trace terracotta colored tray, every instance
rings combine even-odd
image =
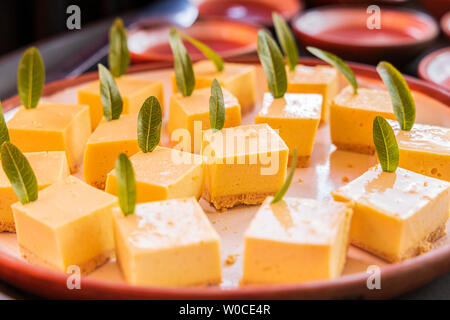
[[[169,288],[157,287],[136,287],[125,283],[115,262],[108,263],[88,276],[82,278],[80,290],[68,290],[66,284],[68,275],[31,265],[19,257],[15,234],[0,234],[0,278],[16,286],[40,296],[55,298],[103,298],[127,299],[150,298],[160,299],[275,298],[388,298],[401,294],[418,287],[445,273],[450,271],[450,237],[446,236],[438,241],[431,252],[401,263],[389,264],[355,247],[350,247],[344,273],[340,278],[330,281],[317,281],[290,285],[252,286],[239,287],[238,282],[241,276],[242,236],[258,207],[240,207],[221,213],[216,212],[202,199],[201,204],[222,239],[223,282],[220,286],[210,287]],[[357,177],[376,162],[375,157],[340,151],[330,144],[328,126],[321,126],[318,132],[311,167],[297,170],[287,196],[293,196],[322,199],[331,199],[330,191]],[[407,79],[414,92],[417,104],[417,121],[450,127],[450,95],[444,91],[423,81],[407,77]],[[77,78],[61,80],[46,86],[43,99],[64,102],[76,102],[76,89],[81,83],[94,79],[97,74],[88,74]],[[161,79],[165,82],[165,102],[169,101],[169,95],[171,91],[169,76],[171,72],[169,64],[159,63],[148,65],[138,65],[129,70],[139,77]],[[351,64],[357,75],[362,86],[381,86],[374,68],[357,64]],[[381,267],[381,290],[369,290],[366,285],[369,274],[365,271],[369,265],[377,265]],[[7,117],[11,115],[18,102],[17,96],[3,102]],[[243,123],[251,123],[259,105],[252,114],[248,114],[243,117]],[[237,258],[235,264],[227,264],[226,260],[231,255]],[[315,59],[302,59],[303,64],[317,64]],[[266,84],[260,79],[259,87],[260,97]],[[167,130],[164,126],[164,138],[163,143],[167,143]],[[260,67],[258,79],[265,78]],[[241,60],[241,62],[256,63],[256,60]],[[450,222],[446,230],[450,233]]]

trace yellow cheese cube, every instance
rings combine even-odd
[[[162,107],[164,106],[163,93],[163,85],[161,81],[150,80],[129,76],[123,76],[115,79],[118,88],[123,100],[123,114],[138,113],[144,102],[148,97],[153,96],[157,97]],[[99,81],[93,81],[78,90],[78,103],[89,105],[90,109],[92,131],[98,126],[98,125],[103,117],[103,107],[101,102]]]
[[[72,175],[65,179],[57,182],[41,191],[37,200],[24,205],[16,202],[12,207],[15,218],[18,245],[22,256],[31,263],[65,272],[69,266],[78,266],[82,273],[88,273],[107,261],[113,252],[114,246],[113,219],[113,209],[117,204],[117,198],[105,193],[86,184]]]
[[[233,95],[237,98],[242,109],[242,112],[245,113],[252,110],[256,103],[256,71],[255,67],[247,64],[227,63],[224,64],[224,70],[220,72],[217,71],[215,66],[209,59],[195,63],[193,67],[196,81],[195,86],[196,89],[205,88],[210,88],[212,84],[213,79],[217,79],[222,87],[226,88]],[[174,93],[178,92],[175,75],[173,73],[171,77],[173,91]]]
[[[352,243],[380,257],[392,262],[400,261],[418,255],[431,249],[433,241],[445,234],[445,225],[449,215],[450,193],[450,184],[444,181],[421,175],[398,167],[395,173],[383,172],[378,164],[356,179],[332,193],[334,200],[352,202],[354,214],[353,216],[350,237]]]
[[[282,98],[274,99],[270,93],[265,93],[262,108],[255,118],[255,123],[267,123],[272,129],[276,130],[288,147],[291,156],[296,147],[298,151],[298,159],[297,166],[302,167],[308,167],[314,144],[315,137],[321,116],[322,100],[322,96],[318,94],[287,94]]]
[[[87,183],[100,189],[104,189],[107,175],[115,166],[115,161],[120,153],[124,153],[131,156],[138,152],[139,148],[137,140],[137,114],[130,114],[128,115],[122,115],[119,119],[110,121],[103,120],[89,138],[87,144],[84,156],[83,171],[84,178]]]
[[[272,197],[268,197],[256,214],[245,234],[245,240],[242,283],[250,284],[292,283],[323,279],[330,279],[338,277],[341,273],[345,264],[349,238],[350,225],[352,210],[344,204],[330,201],[320,201],[312,199],[286,198],[272,205]]]
[[[435,178],[450,181],[450,129],[442,127],[422,124],[414,124],[413,128],[409,131],[400,130],[400,126],[396,121],[388,120],[395,132],[399,148],[399,166],[406,169]]]
[[[20,107],[14,116],[7,123],[9,131],[11,142],[15,145],[23,152],[56,151],[65,151],[69,164],[70,169],[72,173],[76,172],[82,161],[85,145],[91,132],[89,111],[89,107],[85,105],[71,105],[55,103],[41,103],[34,109],[27,109]]]
[[[182,140],[182,149],[187,152],[192,152],[199,153],[201,148],[202,130],[211,129],[209,115],[209,101],[211,94],[211,88],[196,89],[190,97],[183,97],[180,93],[172,95],[170,102],[170,107],[168,124],[168,128],[172,141],[177,141]],[[236,98],[226,89],[222,88],[225,106],[225,127],[237,126],[241,124],[241,111],[240,106]]]
[[[323,98],[322,103],[321,122],[328,122],[330,105],[334,97],[338,94],[339,88],[339,81],[338,74],[335,68],[324,66],[317,66],[313,67],[301,65],[297,65],[294,71],[287,70],[288,82],[287,93],[312,93],[321,94]]]
[[[51,152],[45,152],[23,153],[29,162],[36,176],[39,190],[41,190],[58,181],[70,175],[68,164],[65,152],[61,151],[55,151]],[[14,218],[11,205],[18,201],[17,197],[6,175],[0,165],[0,232],[15,232]]]
[[[117,206],[114,218],[117,260],[127,282],[137,285],[172,286],[205,285],[221,282],[221,269],[219,237],[201,208],[194,198],[166,200],[167,201],[144,203],[136,206],[135,213],[125,217]]]
[[[204,168],[201,156],[173,149],[162,147],[157,147],[151,152],[145,153],[139,152],[130,158],[134,169],[137,188],[137,202],[143,202],[156,201],[188,197],[194,197],[199,198],[202,192]],[[117,195],[117,177],[114,169],[107,175],[106,192]]]
[[[339,149],[368,154],[372,154],[376,151],[373,141],[373,119],[378,115],[388,119],[395,119],[390,96],[386,90],[359,88],[356,95],[351,87],[346,87],[333,101],[330,110],[330,130],[332,143]]]
[[[253,205],[262,203],[267,196],[275,194],[283,184],[285,178],[289,151],[286,145],[277,133],[266,124],[256,124],[224,129],[216,132],[209,130],[204,132],[203,148],[202,152],[207,161],[205,173],[205,186],[203,192],[203,197],[218,209],[229,208],[239,204]]]

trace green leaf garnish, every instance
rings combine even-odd
[[[100,90],[101,100],[103,108],[104,117],[108,121],[119,119],[123,109],[123,102],[115,81],[108,69],[101,64],[98,64],[99,75],[100,83]]]
[[[288,190],[293,178],[297,164],[297,148],[295,148],[291,159],[291,167],[287,177],[283,185],[274,197],[271,203],[275,203],[280,201]]]
[[[121,153],[118,157],[116,161],[116,170],[119,205],[122,211],[125,216],[134,213],[136,202],[137,195],[136,188],[136,183],[135,176],[132,164],[128,157],[125,153]]]
[[[299,55],[295,40],[291,31],[289,27],[285,21],[280,15],[273,11],[272,18],[276,34],[285,55],[287,57],[289,69],[292,71],[295,70],[298,60]]]
[[[313,47],[305,47],[309,52],[318,58],[324,61],[338,69],[346,78],[353,88],[355,94],[357,93],[358,85],[356,78],[353,72],[349,66],[340,58],[333,54]]]
[[[33,46],[25,51],[20,61],[18,69],[18,91],[21,103],[28,109],[35,108],[37,105],[41,97],[45,80],[45,67],[40,53],[38,49]]]
[[[379,161],[384,172],[394,172],[398,166],[399,160],[399,151],[398,146],[394,132],[392,128],[389,124],[384,118],[380,116],[375,116],[373,123],[373,139],[376,149]]]
[[[0,103],[0,146],[5,142],[10,141],[9,133],[4,116],[1,102]]]
[[[114,77],[119,77],[123,74],[125,74],[130,63],[130,57],[127,44],[127,35],[122,19],[116,18],[109,32],[109,48],[108,61],[109,67],[111,72]]]
[[[176,79],[177,88],[183,96],[190,96],[195,88],[195,78],[191,59],[186,49],[183,44],[178,31],[173,26],[170,30],[169,41],[173,55],[174,59],[174,68]]]
[[[258,35],[257,50],[259,58],[264,69],[270,92],[271,92],[274,98],[279,98],[283,97],[287,89],[287,77],[282,54],[276,43],[267,31],[263,30],[259,30]]]
[[[211,90],[211,95],[209,101],[209,115],[211,128],[214,130],[220,130],[224,127],[225,119],[225,106],[222,89],[217,79],[214,79],[212,83]]]
[[[204,54],[207,58],[213,62],[216,68],[219,72],[223,71],[224,67],[224,62],[222,58],[213,50],[210,47],[203,43],[193,38],[186,34],[181,33],[181,36],[193,45]]]
[[[25,204],[34,201],[38,198],[38,186],[36,177],[27,159],[18,148],[9,142],[4,142],[1,148],[1,160],[4,171],[10,182],[17,197],[22,204]]]
[[[139,146],[144,153],[153,151],[159,143],[160,139],[162,120],[162,113],[160,104],[157,98],[152,96],[145,101],[140,110],[138,116],[138,129],[137,127],[138,142]]]
[[[377,71],[382,79],[387,88],[390,95],[394,110],[394,112],[401,129],[409,131],[413,127],[415,120],[415,103],[410,90],[403,76],[394,66],[387,62],[383,61],[377,65]]]

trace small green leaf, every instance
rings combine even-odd
[[[203,43],[193,38],[186,34],[181,33],[181,36],[193,45],[199,50],[209,59],[213,62],[216,67],[217,71],[221,72],[224,68],[224,62],[222,58],[213,50],[210,47]]]
[[[394,172],[398,166],[399,160],[399,151],[398,146],[394,132],[392,128],[389,124],[384,118],[380,116],[375,116],[373,123],[373,139],[376,149],[379,161],[384,172]]]
[[[174,59],[174,68],[176,79],[177,88],[181,92],[183,96],[190,96],[195,88],[195,78],[193,69],[192,62],[188,53],[181,40],[178,30],[172,27],[170,30],[169,41],[172,51]]]
[[[160,104],[157,98],[152,96],[145,101],[140,110],[138,116],[138,129],[137,127],[138,142],[139,146],[144,153],[153,151],[159,143],[160,139],[162,122],[162,112]]]
[[[21,102],[27,109],[35,108],[40,100],[43,90],[45,79],[45,67],[40,53],[38,49],[33,46],[25,51],[20,61],[18,69],[18,91]]]
[[[280,201],[288,190],[293,178],[297,164],[297,148],[295,148],[291,159],[291,167],[287,177],[283,185],[273,198],[272,203],[275,203]]]
[[[101,64],[98,64],[99,75],[100,83],[100,90],[101,100],[103,108],[104,117],[108,121],[119,119],[122,112],[123,106],[123,102],[115,81],[108,69]]]
[[[18,148],[9,142],[4,142],[1,148],[1,160],[4,171],[10,182],[17,197],[22,204],[25,204],[34,201],[38,198],[38,186],[36,177],[27,159]]]
[[[209,115],[211,128],[214,130],[220,130],[224,127],[225,119],[225,106],[222,89],[217,79],[214,79],[212,83],[211,90],[211,95],[209,101]]]
[[[377,71],[385,84],[391,97],[394,110],[394,112],[402,130],[410,131],[415,123],[415,103],[410,90],[403,76],[394,66],[387,62],[383,61],[377,65]]]
[[[9,133],[4,116],[1,102],[0,103],[0,147],[5,142],[10,141]]]
[[[116,161],[116,170],[117,182],[119,205],[122,211],[125,216],[134,213],[136,202],[137,195],[136,188],[136,183],[135,176],[132,164],[128,157],[125,153],[121,153],[118,157]]]
[[[127,35],[122,19],[116,18],[110,30],[109,35],[109,49],[108,62],[110,70],[114,77],[119,77],[124,74],[125,74],[130,63],[130,57],[127,45]]]
[[[312,54],[318,58],[328,63],[338,69],[345,77],[353,88],[355,94],[357,93],[358,85],[356,78],[353,72],[349,66],[340,58],[333,54],[313,47],[307,47],[306,49]]]
[[[259,58],[264,69],[270,92],[271,92],[274,98],[279,98],[283,97],[287,89],[287,77],[282,54],[276,43],[267,31],[263,30],[259,30],[257,48]]]
[[[287,57],[289,69],[292,71],[295,70],[298,60],[299,55],[295,40],[291,31],[289,27],[285,21],[280,15],[273,11],[272,18],[276,34],[285,55]]]

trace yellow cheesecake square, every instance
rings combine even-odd
[[[39,190],[41,190],[56,182],[65,178],[70,175],[68,164],[65,152],[61,151],[53,151],[51,152],[42,152],[24,153],[34,172],[37,180]],[[4,171],[0,165],[0,232],[15,232],[15,227],[13,213],[10,206],[18,201],[17,197]]]
[[[203,185],[204,167],[203,160],[201,156],[173,149],[162,147],[157,147],[151,152],[145,153],[139,152],[130,158],[134,169],[137,189],[137,202],[143,202],[156,201],[188,197],[193,197],[200,198]],[[117,195],[117,177],[114,169],[107,175],[106,188],[106,192]]]
[[[322,95],[323,99],[322,101],[321,118],[321,122],[328,122],[330,105],[332,100],[339,92],[339,81],[338,74],[335,68],[326,66],[316,66],[314,67],[301,65],[297,65],[294,71],[287,70],[288,82],[287,93],[314,93]]]
[[[82,273],[89,273],[109,259],[114,249],[113,216],[113,209],[117,204],[117,198],[90,186],[73,176],[69,176],[65,179],[59,181],[39,192],[39,198],[35,201],[27,204],[15,203],[12,207],[15,218],[18,245],[22,256],[28,261],[34,264],[51,268],[65,272],[69,266],[77,266]]]
[[[262,203],[267,196],[275,194],[282,185],[285,179],[289,150],[285,143],[275,131],[266,124],[255,124],[223,129],[215,132],[209,130],[204,132],[202,153],[206,160],[205,179],[205,185],[203,191],[203,197],[218,209],[230,208],[236,205],[242,204],[253,205]]]
[[[406,169],[425,175],[443,180],[450,181],[450,129],[433,125],[415,124],[410,131],[401,130],[398,122],[392,120],[388,120],[392,127],[395,133],[399,149],[399,166]]]
[[[144,102],[149,96],[156,96],[162,107],[164,106],[163,93],[163,85],[161,81],[151,80],[126,75],[115,79],[118,88],[123,101],[123,114],[127,114],[138,113]],[[90,110],[92,130],[94,130],[98,125],[103,117],[103,110],[100,93],[100,84],[98,80],[89,83],[78,90],[78,103],[89,105]]]
[[[242,109],[242,112],[245,113],[253,109],[256,103],[256,67],[247,64],[229,63],[224,63],[224,68],[220,73],[216,68],[214,64],[209,60],[204,60],[196,63],[193,66],[196,81],[195,86],[196,89],[205,88],[210,88],[212,83],[213,79],[217,79],[222,87],[226,88],[233,95],[237,98]],[[175,75],[173,73],[171,77],[173,90],[174,93],[178,92]]]
[[[267,123],[271,128],[275,129],[289,148],[289,153],[291,156],[296,147],[298,151],[298,158],[297,167],[307,167],[310,162],[310,158],[313,150],[316,133],[321,118],[322,96],[318,94],[294,94],[288,93],[282,98],[274,99],[271,93],[265,93],[262,107],[255,118],[255,123]]]
[[[89,109],[88,105],[73,105],[54,103],[40,103],[35,109],[26,109],[21,106],[7,124],[9,131],[11,142],[15,145],[23,152],[58,151],[65,151],[68,159],[70,169],[72,173],[77,171],[82,162],[85,145],[91,132]]]
[[[124,216],[117,206],[115,210],[114,221],[117,260],[127,282],[137,285],[172,286],[202,285],[219,283],[221,279],[221,270],[219,237],[195,198],[188,198],[138,204],[133,215]]]
[[[339,149],[361,153],[372,154],[376,151],[373,141],[373,119],[377,116],[381,116],[387,119],[395,119],[393,108],[389,94],[386,90],[359,88],[357,94],[353,94],[353,89],[349,86],[342,90],[334,99],[330,108],[330,131],[332,143]]]
[[[209,103],[211,92],[210,88],[196,89],[190,97],[184,97],[179,93],[175,94],[171,96],[168,126],[169,133],[171,134],[171,141],[179,144],[184,151],[189,152],[199,153],[201,148],[202,135],[202,131],[211,128],[209,114]],[[241,125],[241,108],[237,99],[226,89],[222,88],[225,107],[225,127],[231,127]]]
[[[312,199],[286,198],[274,204],[271,203],[273,197],[268,197],[259,209],[246,232],[244,238],[244,251],[242,284],[251,284],[292,283],[323,279],[330,279],[338,277],[341,273],[345,264],[349,238],[350,224],[352,213],[351,208],[345,204],[331,201],[320,201]]]
[[[333,198],[338,201],[352,202],[354,214],[351,227],[350,238],[352,243],[388,261],[393,262],[404,260],[430,250],[434,241],[445,234],[445,225],[449,215],[450,193],[450,184],[444,181],[422,175],[399,167],[394,173],[382,171],[381,166],[377,165],[346,185],[332,192]]]
[[[119,119],[110,121],[103,120],[88,139],[84,156],[83,169],[84,178],[87,183],[100,189],[104,189],[106,181],[107,175],[114,168],[116,159],[121,152],[131,156],[139,151],[139,146],[137,140],[137,114],[129,114],[127,115],[122,115]]]

